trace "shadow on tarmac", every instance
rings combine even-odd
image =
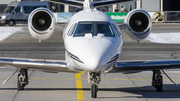
[[[122,92],[134,94],[139,95],[141,96],[131,96],[115,97],[107,97],[106,95],[103,97],[97,97],[100,98],[128,98],[126,97],[131,98],[161,98],[159,99],[164,98],[162,99],[166,98],[170,98],[171,99],[176,98],[180,98],[179,93],[180,95],[180,86],[178,86],[171,84],[165,84],[163,85],[164,91],[162,92],[156,92],[155,88],[151,86],[134,87],[122,88],[99,88],[98,90],[99,92],[103,91],[107,92],[106,91],[110,93],[115,91],[116,92]],[[67,90],[71,91],[69,90],[75,90],[73,91],[77,90],[90,91],[90,88],[76,89],[78,88],[25,88],[24,92],[25,91],[56,91]],[[17,90],[17,88],[0,88],[0,90]]]

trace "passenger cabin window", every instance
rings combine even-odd
[[[97,34],[104,34],[104,36],[115,36],[112,29],[111,25],[109,23],[97,22]]]
[[[78,25],[76,30],[74,36],[85,36],[85,34],[87,34],[91,33],[92,35],[93,31],[93,22],[80,22]]]
[[[34,9],[42,7],[47,8],[47,6],[43,5],[45,6],[41,5],[43,6],[24,6],[23,9],[24,7],[24,12],[27,13],[31,13]]]

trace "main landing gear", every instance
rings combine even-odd
[[[163,78],[161,74],[161,71],[159,70],[155,70],[153,71],[152,82],[152,86],[154,86],[155,87],[157,92],[162,92],[163,90]]]
[[[91,85],[91,96],[92,98],[96,98],[97,97],[98,87],[99,82],[100,84],[101,79],[100,74],[101,76],[101,72],[90,72],[89,70],[88,75],[88,81]]]
[[[17,82],[17,90],[24,90],[24,88],[27,84],[28,86],[29,81],[28,83],[28,73],[27,69],[21,69],[19,72]]]

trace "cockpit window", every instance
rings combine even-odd
[[[120,36],[120,35],[119,31],[118,31],[116,26],[113,24],[112,24],[115,30],[116,36],[117,34],[119,38]]]
[[[80,22],[78,25],[78,26],[74,35],[75,36],[85,36],[85,34],[87,34],[91,33],[92,35],[93,31],[93,22]]]
[[[104,34],[105,37],[112,37],[117,36],[114,28],[110,23],[106,22],[80,22],[76,25],[78,26],[73,28],[75,29],[72,30],[75,30],[71,32],[71,35],[76,36],[74,37],[78,36],[82,37],[80,36],[85,36],[87,34],[92,34],[92,36],[98,36],[98,34]]]
[[[68,33],[69,36],[73,35],[73,33],[76,27],[77,23],[73,25],[72,25]]]
[[[108,23],[101,22],[97,22],[97,34],[101,33],[99,34],[104,34],[104,36],[115,36],[112,29],[110,24]]]

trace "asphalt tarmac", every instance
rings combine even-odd
[[[143,72],[132,74],[113,73],[107,74],[102,74],[102,80],[100,83],[97,98],[91,98],[90,85],[87,81],[87,73],[76,74],[74,73],[49,73],[38,71],[33,70],[29,70],[29,85],[26,86],[24,91],[17,91],[17,73],[12,77],[13,78],[4,85],[0,84],[0,101],[84,101],[121,101],[180,101],[180,86],[173,84],[163,73],[163,92],[156,92],[154,87],[151,86],[152,72],[150,71]],[[64,46],[62,36],[62,28],[56,26],[55,32],[49,39],[45,40],[40,43],[35,39],[31,37],[26,26],[15,26],[18,27],[22,27],[23,31],[15,33],[6,39],[0,42],[0,57],[13,57],[20,58],[43,59],[60,60],[64,60]],[[152,43],[147,40],[140,41],[140,44],[136,41],[131,40],[125,33],[123,38],[124,42],[123,49],[122,53],[117,61],[125,61],[148,60],[159,60],[176,59],[180,59],[180,44],[168,44]],[[180,24],[153,24],[152,32],[156,33],[171,32],[180,32]],[[2,82],[12,74],[16,69],[12,67],[10,68],[0,67],[0,82]],[[180,69],[178,70],[166,70],[167,74],[178,84],[180,84]],[[77,83],[80,79],[82,89],[79,89],[80,85],[79,87]]]

